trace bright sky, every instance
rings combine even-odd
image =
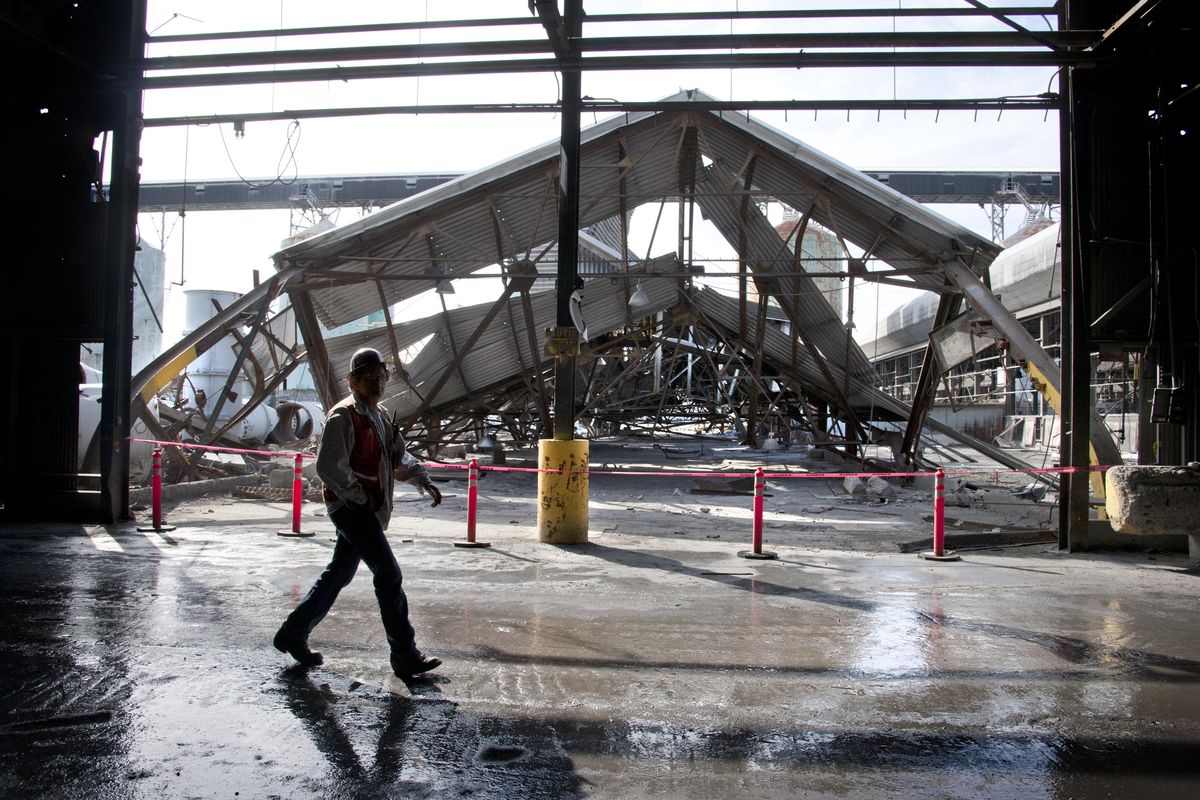
[[[236,138],[230,125],[146,129],[142,138],[143,181],[245,179],[256,182],[290,176],[467,172],[492,164],[559,136],[560,119],[552,114],[459,114],[329,119],[247,124],[244,138]],[[753,116],[854,167],[866,170],[1058,170],[1057,114],[947,111],[923,112],[821,112],[757,112]],[[999,69],[708,70],[584,73],[583,94],[622,101],[659,99],[683,88],[697,88],[720,99],[878,99],[930,97],[985,98],[1035,94],[1058,88],[1052,67]],[[309,108],[440,103],[553,102],[559,97],[556,74],[529,74],[270,85],[148,92],[143,103],[146,118]],[[254,269],[270,274],[270,258],[290,232],[288,211],[139,215],[140,234],[153,246],[165,242],[168,287],[164,344],[175,340],[183,328],[183,289],[249,290]],[[403,0],[326,3],[303,1],[149,0],[147,29],[164,35],[435,19],[531,16],[526,0],[460,0],[452,4]],[[323,38],[281,37],[152,47],[150,56],[233,50],[256,50],[544,37],[539,25],[504,28],[434,30]],[[772,8],[914,7],[914,0],[824,0],[808,2],[584,0],[592,14],[644,10],[752,10]],[[585,35],[676,33],[715,34],[829,30],[814,21],[722,23],[677,23],[668,31],[617,25],[585,26]],[[874,338],[875,285],[856,290],[859,341]],[[974,206],[939,206],[936,210],[988,237],[991,225],[984,211]],[[729,256],[723,240],[697,235],[696,252],[714,258]],[[910,298],[903,289],[879,289],[878,303],[884,313]],[[462,286],[484,281],[460,281],[451,305],[488,300]],[[963,20],[957,27],[1004,31],[1000,21]],[[862,20],[861,30],[891,31],[892,19]],[[930,20],[897,20],[898,30],[930,30]],[[630,246],[644,242],[650,232],[635,219]],[[966,7],[965,0],[922,0],[921,6]],[[348,223],[361,212],[342,208],[335,220]],[[1045,30],[1050,23],[1022,17],[1023,24]],[[991,0],[994,7],[1025,3],[1021,0]],[[419,302],[407,310],[414,315],[429,313]],[[1010,214],[1009,231],[1020,221]]]

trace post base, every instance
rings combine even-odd
[[[778,558],[777,553],[770,551],[755,552],[751,550],[742,550],[737,553],[737,557],[755,560],[769,560]]]
[[[588,544],[589,440],[573,440],[541,439],[538,445],[538,466],[547,472],[538,473],[537,533],[540,542],[563,545]]]
[[[300,538],[305,538],[315,536],[315,532],[301,532],[289,530],[287,531],[277,531],[277,535],[285,537]]]
[[[928,551],[918,554],[918,557],[925,560],[946,562],[953,561],[958,561],[962,558],[953,551],[943,551],[943,555],[938,555],[933,551]]]
[[[471,541],[461,540],[463,541],[454,541],[452,546],[460,548],[471,548],[475,549],[480,548],[486,548],[491,547],[491,542]]]
[[[162,525],[158,527],[150,526],[139,526],[135,529],[139,532],[167,532],[176,530],[178,528],[173,525]]]

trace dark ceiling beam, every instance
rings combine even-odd
[[[139,186],[139,210],[143,212],[190,210],[233,210],[295,207],[300,187],[305,187],[322,207],[375,207],[392,203],[459,177],[456,173],[360,176],[301,176],[290,184],[276,184],[256,188],[242,180],[144,182]],[[1014,182],[1020,184],[1033,201],[1057,203],[1061,191],[1058,172],[954,171],[868,171],[864,173],[921,203],[993,203],[1001,188]]]
[[[1100,33],[1083,31],[1039,33],[1035,39],[1029,32],[930,31],[926,32],[862,32],[596,37],[580,38],[576,48],[584,53],[719,50],[740,50],[789,49],[806,52],[828,48],[998,48],[1049,47],[1054,50],[1090,46],[1099,40]],[[570,58],[571,52],[558,52],[566,41],[566,35],[550,33],[549,41],[542,39],[434,43],[242,52],[223,52],[198,55],[143,58],[140,65],[145,71],[222,68],[269,65],[489,56],[543,54],[552,49],[556,58]]]
[[[922,47],[952,48],[957,47],[1049,47],[1056,49],[1087,46],[1099,39],[1100,31],[1033,32],[1022,29],[1016,32],[1004,31],[904,31],[743,34],[607,37],[586,36],[580,42],[580,49],[585,52],[612,52],[682,50],[729,50],[851,48]]]
[[[369,61],[510,55],[549,54],[549,47],[545,39],[525,39],[496,41],[431,43],[403,45],[353,46],[330,48],[310,48],[294,50],[210,53],[201,55],[152,57],[143,59],[140,65],[148,72],[163,70],[202,69],[250,66],[315,63],[343,63],[351,61]]]
[[[292,36],[308,36],[376,33],[400,31],[515,26],[536,24],[536,20],[523,17],[469,19],[351,25],[230,31],[192,34],[147,36],[147,44],[152,45],[174,43],[259,38],[276,38]]]
[[[60,62],[69,65],[94,78],[105,80],[112,79],[112,74],[102,74],[90,63],[79,55],[64,48],[27,28],[4,11],[0,10],[0,39],[7,38],[23,46],[49,55]],[[5,50],[11,49],[11,44],[5,44]]]
[[[479,74],[516,74],[559,71],[563,68],[576,67],[584,71],[617,71],[752,68],[801,69],[903,67],[1007,67],[1082,66],[1093,65],[1100,59],[1093,54],[1040,51],[959,51],[929,50],[917,52],[727,53],[601,56],[561,62],[557,59],[514,59],[378,65],[351,67],[340,66],[278,70],[207,73],[146,77],[132,87],[148,91],[196,87],[330,81]]]
[[[566,30],[565,20],[558,10],[557,0],[530,0],[530,8],[536,14],[546,32],[549,43],[556,57],[561,60],[568,59],[577,48],[573,48]],[[540,43],[545,47],[545,41]]]
[[[733,21],[803,19],[948,17],[971,17],[994,16],[994,9],[966,8],[915,8],[902,8],[814,9],[759,11],[725,11],[589,14],[585,19],[585,23],[705,21]],[[1057,7],[1052,5],[1007,7],[1002,11],[1008,17],[1037,16],[1057,16]]]
[[[1035,38],[1039,41],[1046,42],[1045,34],[1041,32],[1036,33],[1029,30],[1012,19],[1010,17],[1005,9],[988,6],[980,0],[966,0],[964,1],[983,13],[987,13],[1000,22],[1017,31],[1027,36]]]
[[[1056,110],[1060,103],[1056,93],[1024,97],[926,99],[830,100],[650,101],[583,100],[582,112],[607,113],[684,110],[701,111],[761,111],[765,110],[802,111],[1001,111]],[[144,128],[274,121],[300,119],[393,115],[523,113],[561,113],[561,106],[557,103],[463,103],[392,106],[291,109],[272,112],[210,114],[197,116],[155,117],[144,120]]]
[[[1137,21],[1145,18],[1158,6],[1161,0],[1138,0],[1107,29],[1103,33],[1097,47],[1111,44],[1113,38],[1131,29]]]
[[[642,22],[783,20],[788,19],[963,17],[993,16],[991,9],[963,8],[871,8],[867,9],[818,9],[762,11],[634,13],[592,14],[584,18],[587,24]],[[172,43],[303,36],[373,33],[401,31],[516,26],[538,24],[539,20],[521,17],[437,20],[411,22],[251,30],[172,35],[153,35],[147,37],[147,44],[154,45]],[[1058,13],[1054,5],[1003,8],[1006,17],[1036,16],[1053,16]]]

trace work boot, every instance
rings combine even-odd
[[[400,656],[393,654],[390,659],[391,666],[395,675],[404,680],[410,679],[416,675],[428,672],[437,668],[443,663],[439,658],[426,656],[419,651],[415,651],[411,656]]]
[[[273,640],[273,646],[279,651],[290,655],[300,664],[304,666],[316,666],[323,664],[323,657],[320,652],[314,651],[309,648],[305,640],[286,628],[281,628],[276,634]]]

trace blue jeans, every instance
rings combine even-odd
[[[331,560],[304,598],[288,617],[283,627],[302,641],[307,641],[308,636],[329,611],[342,589],[350,583],[361,559],[373,573],[376,597],[392,656],[408,659],[417,653],[413,628],[409,620],[407,598],[402,586],[402,573],[376,515],[365,505],[347,505],[331,513],[330,518],[336,526],[338,534]]]

